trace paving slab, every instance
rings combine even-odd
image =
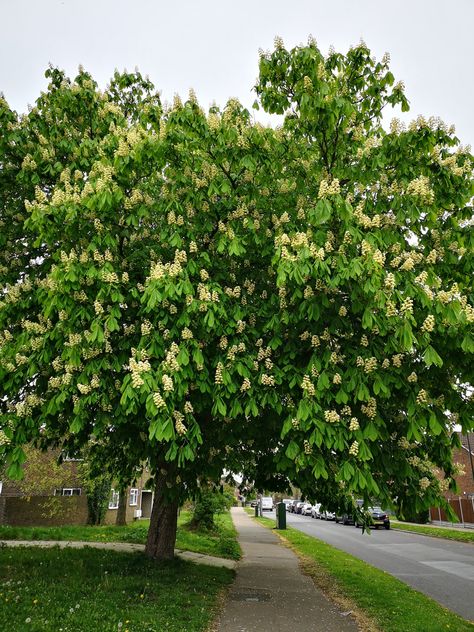
[[[238,533],[238,539],[244,556],[237,566],[236,578],[217,626],[218,632],[301,632],[354,632],[358,630],[356,622],[334,604],[319,590],[314,586],[313,580],[301,572],[298,558],[291,550],[283,545],[276,534],[252,520],[242,508],[232,508],[232,517]]]

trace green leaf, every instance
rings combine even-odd
[[[285,452],[286,456],[291,460],[294,460],[299,453],[300,449],[298,445],[295,441],[292,440],[289,444]]]
[[[367,387],[364,383],[361,383],[357,391],[357,399],[360,401],[367,401],[370,397],[370,393]]]
[[[154,420],[154,421],[150,423],[149,430],[149,439],[151,440],[154,438],[158,431],[161,424],[161,421],[157,420]]]
[[[326,481],[328,478],[328,473],[323,459],[319,456],[316,460],[316,462],[313,468],[313,473],[316,479],[323,477]]]
[[[335,399],[338,404],[345,404],[347,403],[349,398],[346,392],[342,389],[340,389],[336,394]]]
[[[250,411],[253,417],[254,415],[254,417],[258,416],[258,407],[255,401],[255,400],[252,399],[250,402]]]
[[[79,432],[82,428],[81,418],[76,417],[72,422],[70,425],[70,429],[71,433],[75,434]]]
[[[364,311],[362,319],[362,327],[365,329],[371,329],[373,324],[373,316],[372,312],[370,308],[366,308]]]
[[[322,224],[328,221],[331,215],[331,205],[326,199],[322,199],[318,201],[314,210],[310,212],[309,216],[312,221],[316,224]]]
[[[303,399],[301,399],[299,405],[297,415],[298,419],[305,421],[309,417],[311,410],[309,405],[308,404],[307,400]]]
[[[364,428],[363,433],[364,438],[366,438],[372,441],[376,440],[379,436],[379,434],[376,427],[373,422],[371,422]]]
[[[466,334],[462,342],[461,347],[465,352],[474,353],[474,339],[471,335],[467,334]]]
[[[195,348],[193,352],[193,360],[195,364],[200,365],[204,364],[204,358],[202,353],[200,349],[199,348]]]
[[[292,420],[291,418],[287,418],[284,423],[281,431],[280,438],[284,438],[292,428]]]
[[[108,330],[111,332],[120,330],[120,327],[117,321],[113,316],[109,316],[106,321],[106,325]]]
[[[19,480],[24,477],[23,476],[23,470],[21,466],[18,462],[14,461],[15,462],[10,463],[6,471],[7,477],[13,480]]]
[[[221,416],[225,416],[227,412],[226,404],[225,403],[221,398],[217,398],[216,401],[217,410]]]
[[[351,462],[346,461],[341,468],[339,474],[340,479],[346,481],[350,481],[352,478],[354,474],[354,467],[349,463]]]
[[[358,487],[361,489],[365,489],[366,485],[367,487],[367,482],[365,477],[359,469],[358,474]]]
[[[212,310],[208,310],[204,319],[204,322],[209,328],[213,328],[214,324],[215,321],[213,312]]]
[[[430,344],[426,349],[423,355],[423,359],[425,363],[428,367],[433,364],[440,367],[444,364],[442,359]]]
[[[187,366],[189,363],[189,355],[185,347],[182,347],[179,352],[177,358],[178,363],[182,366]]]
[[[435,412],[431,411],[429,419],[429,427],[432,433],[436,436],[437,436],[442,433],[443,427],[439,422],[437,418]]]
[[[158,422],[155,432],[155,438],[159,441],[168,441],[174,438],[174,426],[172,421],[169,417],[162,422]]]
[[[412,348],[413,344],[413,335],[412,328],[409,322],[405,321],[398,329],[398,338],[402,348],[404,351],[408,351]]]
[[[243,413],[242,407],[238,399],[234,398],[231,409],[230,413],[230,417],[234,418]]]
[[[318,379],[317,388],[318,391],[327,390],[330,386],[330,382],[329,377],[326,371],[323,371],[320,375]]]

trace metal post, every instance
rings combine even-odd
[[[280,530],[282,530],[286,529],[286,508],[285,503],[281,502],[276,504],[276,528]]]
[[[462,501],[461,497],[458,498],[460,510],[461,516],[461,521],[464,526],[464,518],[463,514]]]

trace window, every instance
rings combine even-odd
[[[79,488],[61,488],[55,490],[55,495],[60,496],[77,496],[81,495],[83,489]]]
[[[138,489],[134,488],[133,487],[130,491],[130,506],[134,506],[138,505]]]
[[[111,509],[117,509],[119,505],[119,492],[112,489],[111,492],[108,508]]]

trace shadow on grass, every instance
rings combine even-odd
[[[0,551],[0,630],[55,632],[59,630],[88,632],[120,630],[137,631],[161,631],[165,629],[175,632],[186,630],[200,632],[206,629],[213,617],[222,592],[233,579],[234,573],[227,569],[202,566],[178,560],[159,564],[148,559],[141,553],[121,553],[87,548],[81,549],[47,549],[2,547]]]

